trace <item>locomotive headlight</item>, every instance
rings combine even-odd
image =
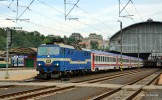
[[[38,65],[39,66],[41,66],[40,62]]]
[[[58,62],[56,65],[57,66],[59,66]]]
[[[51,55],[47,55],[48,59],[50,56]]]

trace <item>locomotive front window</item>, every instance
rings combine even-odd
[[[38,55],[58,55],[59,53],[59,47],[39,47],[38,50]]]

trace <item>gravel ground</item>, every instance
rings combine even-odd
[[[134,84],[135,85],[146,85],[147,84],[158,76],[160,76],[158,75],[162,72],[157,72],[147,77],[142,80],[141,80]]]
[[[97,95],[101,94],[105,92],[110,91],[110,89],[106,88],[92,87],[79,87],[72,90],[68,91],[67,91],[53,95],[52,96],[44,97],[38,100],[86,100],[91,98]]]
[[[150,71],[145,71],[141,73],[137,73],[132,75],[124,76],[114,79],[102,82],[100,83],[107,84],[120,84],[124,85],[125,84],[133,81],[139,78],[147,76],[151,73],[153,72],[149,70]]]
[[[26,90],[28,90],[40,88],[45,86],[17,86],[13,87],[0,89],[0,95],[2,95],[12,93],[18,92]]]
[[[109,96],[108,97],[103,99],[104,100],[123,100],[127,97],[128,97],[133,93],[136,91],[126,90],[122,90],[120,91],[119,91]]]
[[[141,100],[162,100],[162,90],[153,90],[151,91],[146,93]]]

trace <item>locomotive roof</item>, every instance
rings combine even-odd
[[[91,50],[86,48],[82,48],[83,51],[93,51]]]
[[[61,43],[57,44],[43,44],[40,46],[49,46],[56,45],[60,47],[66,48],[75,49],[74,46],[68,45],[62,44],[64,43]]]

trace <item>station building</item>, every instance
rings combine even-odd
[[[10,53],[11,56],[12,54],[11,59],[11,63],[12,67],[27,67],[31,68],[36,67],[36,63],[37,63],[36,59],[37,53],[37,48],[33,48],[19,47],[20,48],[15,48],[11,49],[9,53]]]
[[[136,23],[126,27],[122,28],[122,31],[120,30],[113,35],[110,39],[110,51],[115,51],[120,52],[121,50],[121,44],[122,46],[122,53],[128,55],[138,57],[138,53],[139,53],[139,57],[147,60],[150,59],[154,60],[153,59],[157,61],[157,60],[161,60],[162,56],[162,22],[156,21],[154,21],[151,19],[146,20],[148,21]],[[121,34],[122,32],[122,36]]]

